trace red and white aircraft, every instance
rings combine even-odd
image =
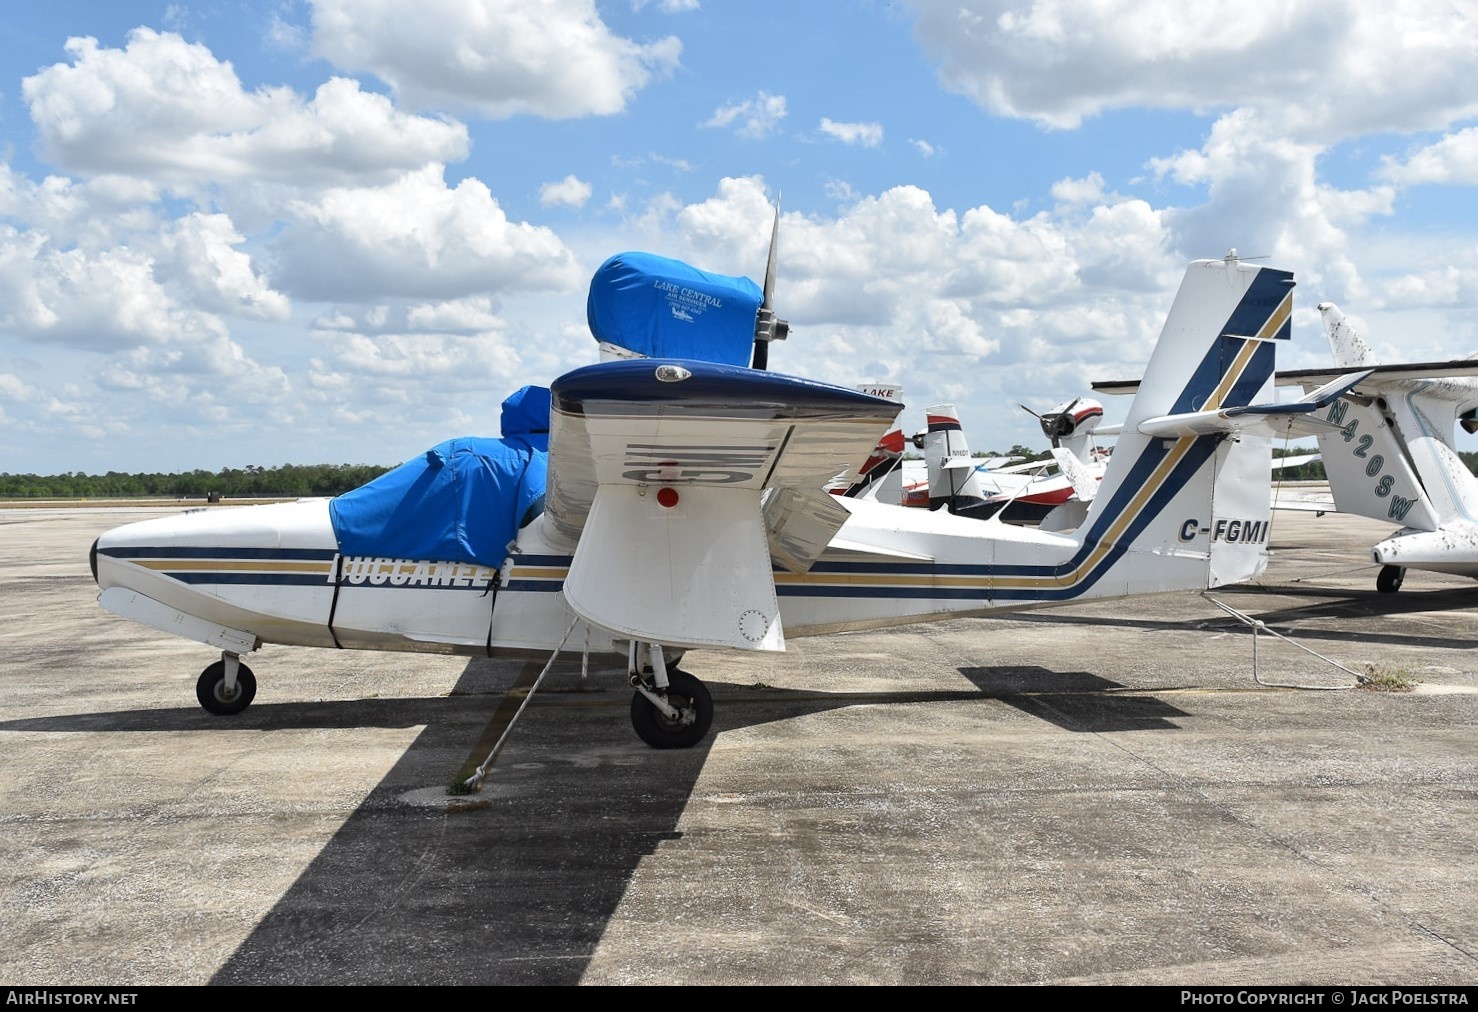
[[[994,461],[984,462],[972,457],[954,404],[940,404],[927,409],[928,428],[925,443],[931,509],[947,508],[953,513],[978,519],[996,517],[1007,523],[1039,525],[1054,530],[1069,530],[1080,524],[1106,470],[1111,450],[1097,446],[1094,435],[1104,411],[1098,401],[1082,397],[1037,416],[1052,445],[1052,460],[1013,464]]]

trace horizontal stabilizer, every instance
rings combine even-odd
[[[1190,412],[1155,417],[1140,423],[1138,430],[1146,435],[1169,438],[1243,432],[1268,436],[1289,437],[1315,436],[1340,429],[1339,425],[1312,416],[1314,412],[1327,406],[1364,380],[1371,371],[1367,369],[1337,377],[1296,402],[1249,405],[1208,411]]]

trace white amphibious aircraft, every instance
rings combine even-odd
[[[1317,438],[1337,510],[1400,525],[1400,530],[1371,548],[1372,561],[1381,566],[1375,586],[1384,593],[1400,589],[1407,568],[1478,577],[1478,480],[1462,460],[1452,441],[1458,423],[1469,433],[1478,431],[1478,362],[1472,359],[1401,365],[1380,365],[1373,351],[1335,304],[1326,302],[1318,306],[1334,356],[1336,371],[1365,370],[1367,375],[1342,397],[1330,404],[1323,417],[1331,426]],[[1299,370],[1278,374],[1276,384],[1312,387],[1336,374],[1325,370]]]
[[[267,643],[350,649],[433,651],[492,657],[548,655],[568,640],[627,657],[632,722],[641,739],[657,748],[692,746],[706,735],[713,714],[704,684],[665,659],[689,648],[782,651],[787,638],[1246,581],[1266,567],[1271,436],[1314,433],[1305,420],[1349,385],[1338,380],[1289,405],[1271,402],[1276,346],[1291,336],[1292,274],[1228,256],[1189,265],[1087,518],[1071,535],[832,495],[826,486],[866,457],[897,416],[900,404],[857,391],[744,366],[757,319],[771,337],[779,330],[766,289],[641,254],[622,254],[596,274],[646,310],[606,312],[593,284],[589,319],[597,337],[632,356],[575,369],[551,384],[546,481],[536,424],[496,440],[452,440],[343,497],[234,508],[207,508],[120,527],[99,538],[91,555],[102,607],[122,617],[212,646],[222,655],[199,676],[197,698],[212,713],[239,713],[255,695],[256,679],[240,657]],[[745,347],[728,355],[664,354],[635,331],[657,319],[687,340],[731,311],[741,320]]]

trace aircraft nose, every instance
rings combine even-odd
[[[95,583],[98,582],[98,547],[99,539],[95,539],[89,551],[89,563],[91,572]]]

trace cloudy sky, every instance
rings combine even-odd
[[[1478,86],[1478,0],[1285,0],[1279,3],[1161,0],[745,0],[326,0],[72,3],[8,6],[0,41],[0,472],[163,471],[296,463],[395,463],[453,435],[496,435],[502,398],[598,358],[583,315],[590,274],[610,254],[648,250],[718,272],[763,279],[774,201],[782,199],[775,306],[793,330],[770,354],[772,369],[842,384],[901,383],[911,430],[931,403],[956,402],[977,449],[1046,445],[1021,403],[1037,411],[1140,372],[1187,260],[1238,251],[1296,272],[1298,309],[1285,369],[1329,363],[1314,305],[1337,301],[1390,362],[1459,357],[1478,352]],[[1106,399],[1110,422],[1128,405]]]

